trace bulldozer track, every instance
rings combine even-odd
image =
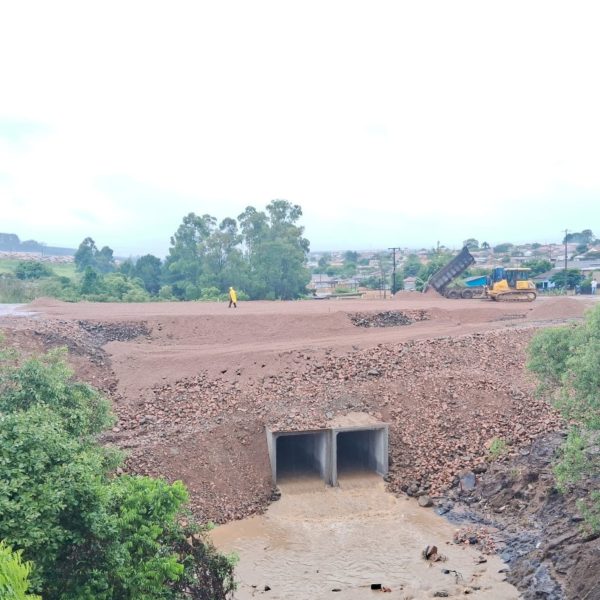
[[[536,292],[529,291],[527,292],[508,292],[499,294],[493,298],[497,301],[508,302],[530,302],[535,300],[537,296]]]

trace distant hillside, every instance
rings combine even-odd
[[[64,256],[73,256],[77,249],[49,246],[45,245],[34,240],[29,240],[21,241],[16,234],[8,233],[0,233],[0,251],[15,252],[38,252],[45,255]]]

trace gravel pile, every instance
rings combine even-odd
[[[409,325],[415,322],[428,320],[429,316],[426,310],[409,310],[407,311],[388,311],[373,313],[354,313],[348,315],[353,324],[358,327],[392,327]]]

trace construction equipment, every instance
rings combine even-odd
[[[431,276],[422,291],[426,292],[429,286],[433,287],[437,292],[446,297],[454,299],[463,297],[468,298],[474,297],[473,291],[465,289],[449,288],[450,283],[454,280],[470,266],[476,261],[470,253],[466,245],[459,254],[438,271]],[[469,294],[462,296],[463,291]]]
[[[531,301],[535,300],[537,296],[535,284],[528,278],[530,273],[531,269],[527,268],[513,268],[495,267],[492,271],[489,283],[485,294],[493,300],[500,301]]]
[[[523,268],[513,268],[495,267],[489,277],[482,276],[466,279],[464,286],[449,286],[453,281],[470,266],[476,261],[465,246],[460,253],[441,269],[432,275],[422,291],[427,291],[429,285],[443,296],[453,299],[462,298],[487,298],[497,301],[533,301],[537,298],[535,284],[528,278],[531,269]]]

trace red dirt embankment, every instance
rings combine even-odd
[[[580,318],[591,302],[580,298],[542,298],[531,304],[504,304],[473,300],[447,300],[434,295],[403,294],[392,301],[326,301],[241,303],[236,311],[217,303],[95,304],[68,304],[40,299],[25,308],[35,315],[0,317],[0,328],[10,343],[28,352],[65,345],[78,375],[110,394],[120,421],[104,440],[128,451],[127,469],[184,481],[190,490],[192,508],[200,519],[222,521],[242,517],[267,507],[273,492],[266,445],[265,426],[285,430],[317,428],[351,413],[362,413],[390,423],[390,490],[434,495],[451,484],[462,469],[485,471],[485,457],[492,438],[501,438],[514,450],[561,426],[557,415],[533,393],[533,383],[525,373],[526,347],[536,328]],[[541,529],[534,518],[534,534],[525,533],[509,518],[506,530],[516,531],[518,553],[526,552],[524,560],[511,564],[512,576],[526,587],[547,559],[556,573],[566,573],[565,587],[596,590],[596,575],[588,568],[594,561],[567,537],[569,553],[559,544],[563,529],[573,527],[569,510],[563,510],[560,524],[553,530],[543,518]],[[495,465],[477,485],[482,494],[498,489],[498,493],[477,502],[500,513],[534,516],[527,506],[550,506],[549,516],[557,514],[551,497],[527,475],[526,486],[514,478],[512,463],[506,463],[506,486]],[[398,322],[396,327],[355,327],[350,317],[357,312],[363,326],[372,312],[376,323]],[[549,466],[539,479],[551,486]],[[386,312],[405,311],[398,319]],[[544,539],[546,530],[558,540]],[[548,552],[537,549],[542,540]]]
[[[11,331],[12,339],[26,346],[32,337],[39,346],[67,345],[79,374],[111,394],[120,422],[106,439],[129,451],[128,469],[185,481],[191,492],[193,507],[201,518],[221,521],[244,516],[266,505],[272,489],[264,430],[265,426],[290,429],[314,428],[348,412],[365,412],[390,423],[391,489],[417,488],[434,493],[450,483],[457,471],[480,462],[490,439],[498,437],[521,443],[557,426],[557,416],[532,395],[532,386],[524,374],[524,351],[532,330],[527,324],[553,323],[582,315],[587,303],[572,299],[543,299],[531,304],[503,304],[486,301],[456,301],[421,295],[394,301],[331,300],[327,301],[241,303],[237,310],[215,303],[97,304],[37,300],[26,308],[38,316],[4,319],[3,326]],[[392,310],[425,311],[426,319],[402,327],[354,327],[349,315],[356,313],[379,313]]]

